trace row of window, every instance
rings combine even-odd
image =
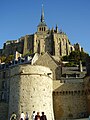
[[[58,95],[56,94],[61,95],[72,95],[79,94],[83,95],[90,94],[90,90],[85,90],[87,91],[82,90],[84,91],[63,91],[57,92],[53,92],[54,95]]]
[[[47,29],[45,27],[41,27],[40,26],[39,31],[45,31]]]

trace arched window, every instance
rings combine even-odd
[[[41,27],[40,26],[39,31],[41,31]]]
[[[65,94],[64,90],[63,92],[63,96]]]
[[[2,89],[6,89],[6,82],[4,81],[2,81]]]
[[[5,70],[3,73],[3,78],[5,78],[6,74]]]
[[[7,93],[3,92],[1,94],[1,101],[6,101],[6,94]]]
[[[42,30],[43,32],[43,28],[42,26]]]
[[[68,91],[66,91],[66,96],[68,93]]]
[[[44,26],[44,32],[46,30]]]

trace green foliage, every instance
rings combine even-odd
[[[5,62],[6,58],[5,56],[0,56],[1,62]]]
[[[1,61],[7,63],[13,60],[14,59],[14,55],[9,55],[8,57],[4,56],[2,56],[0,57]]]
[[[74,62],[70,62],[65,64],[67,65],[65,66],[70,67],[74,67],[78,65]]]
[[[69,54],[71,55],[65,56],[63,56],[62,59],[63,61],[67,61],[70,62],[65,65],[70,66],[74,66],[78,65],[80,60],[82,61],[83,66],[85,66],[86,58],[90,56],[86,53],[82,51],[81,52],[79,51],[73,51]]]
[[[10,55],[6,58],[5,63],[7,63],[13,60],[14,59],[14,55]]]

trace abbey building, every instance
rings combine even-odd
[[[64,32],[60,31],[59,31],[57,25],[55,31],[53,28],[49,31],[48,27],[45,22],[44,15],[44,11],[42,7],[41,17],[39,25],[37,27],[37,31],[35,34],[29,35],[24,36],[17,40],[7,41],[4,45],[3,49],[0,50],[0,55],[6,55],[6,56],[14,54],[15,58],[7,63],[5,63],[1,61],[0,66],[0,120],[9,120],[12,113],[13,112],[15,112],[18,120],[22,111],[25,113],[28,112],[30,117],[29,119],[31,120],[31,116],[33,111],[40,112],[45,112],[46,116],[47,116],[47,120],[62,120],[88,117],[90,114],[90,58],[88,58],[88,62],[87,67],[82,65],[81,60],[79,65],[72,67],[65,67],[63,63],[60,58],[61,56],[68,55],[71,53],[69,52],[76,50],[81,51],[82,49],[79,44],[71,45],[66,34]]]
[[[4,44],[3,49],[0,50],[0,53],[5,55],[15,54],[15,51],[19,51],[21,54],[25,55],[27,53],[33,53],[38,52],[36,53],[42,54],[48,51],[51,55],[56,56],[63,56],[68,55],[72,52],[71,51],[77,50],[81,51],[82,50],[81,46],[77,43],[73,45],[70,42],[67,36],[64,32],[61,31],[63,30],[59,30],[57,24],[55,29],[53,28],[50,30],[47,25],[44,18],[44,10],[42,6],[42,9],[40,22],[37,27],[37,31],[36,33],[31,35],[27,35],[22,37],[17,40],[8,41]]]

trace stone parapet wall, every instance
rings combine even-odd
[[[58,120],[61,118],[66,118],[64,119],[72,117],[73,118],[78,118],[87,116],[87,108],[86,95],[86,91],[85,93],[83,83],[60,83],[60,81],[54,81],[53,86],[54,86],[53,88],[53,92],[54,106],[55,118]]]

